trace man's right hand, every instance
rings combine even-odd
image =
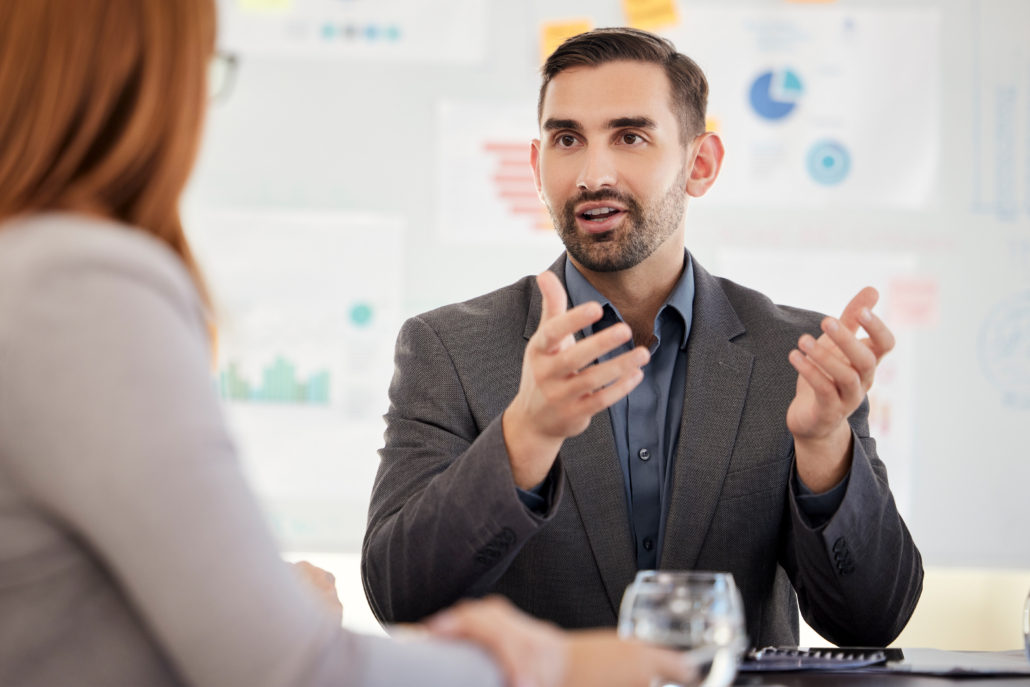
[[[541,323],[526,347],[519,392],[503,415],[502,427],[515,485],[523,489],[530,489],[545,480],[565,439],[585,431],[593,415],[625,397],[644,378],[640,368],[650,360],[647,349],[639,347],[598,365],[590,364],[632,338],[629,325],[621,322],[576,343],[574,334],[599,320],[604,312],[596,302],[586,303],[567,311],[567,296],[557,276],[547,270],[536,278],[543,297]]]

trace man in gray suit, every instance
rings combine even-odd
[[[687,199],[705,194],[717,178],[724,151],[718,136],[704,130],[707,83],[698,67],[661,38],[629,29],[603,29],[565,42],[545,63],[539,110],[542,138],[532,144],[531,159],[538,187],[568,251],[542,274],[465,303],[445,307],[408,320],[399,336],[385,445],[372,499],[362,561],[363,582],[373,611],[382,622],[414,621],[465,596],[501,593],[527,612],[569,628],[614,625],[623,591],[640,568],[732,571],[744,599],[748,632],[755,645],[790,645],[798,642],[797,606],[814,629],[838,644],[877,646],[890,643],[907,623],[922,590],[921,558],[894,504],[868,425],[868,392],[879,358],[893,347],[893,335],[871,311],[878,295],[871,288],[858,293],[839,320],[773,304],[760,294],[709,274],[684,249]],[[855,338],[860,326],[870,338]]]

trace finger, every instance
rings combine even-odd
[[[867,309],[860,314],[859,322],[869,335],[869,339],[864,341],[865,345],[872,351],[877,362],[894,348],[896,341],[894,335],[882,320],[876,315]]]
[[[839,399],[838,391],[835,385],[825,373],[821,370],[800,351],[795,349],[790,353],[788,358],[792,365],[812,388],[820,402],[827,403],[835,401]]]
[[[630,393],[642,380],[644,375],[641,370],[637,369],[629,372],[607,386],[584,397],[579,403],[577,409],[580,412],[591,416],[609,407]]]
[[[587,302],[542,323],[532,338],[534,345],[538,350],[549,353],[555,351],[564,340],[599,320],[604,312],[597,302]]]
[[[828,342],[820,345],[810,336],[805,334],[799,342],[799,346],[810,362],[814,362],[826,376],[830,378],[837,390],[840,398],[845,400],[846,404],[857,405],[864,393],[862,389],[862,380],[859,374],[849,362],[840,359],[828,349]]]
[[[876,289],[872,287],[865,287],[853,298],[845,308],[840,318],[841,323],[853,332],[857,332],[861,324],[860,315],[863,309],[871,311],[878,301],[879,295]]]
[[[628,374],[635,372],[648,363],[650,356],[648,350],[642,347],[638,347],[598,365],[589,367],[578,374],[571,380],[568,386],[568,398],[572,400],[578,400],[607,386]]]
[[[851,366],[859,375],[863,387],[866,391],[871,386],[875,372],[877,359],[868,346],[859,341],[853,332],[845,327],[841,326],[840,322],[827,316],[820,325],[825,333],[824,337],[820,337],[820,344],[826,336],[825,342],[833,342],[835,351],[839,351],[845,362]]]
[[[555,365],[553,372],[558,375],[569,375],[579,372],[604,355],[618,348],[628,342],[632,337],[632,332],[629,326],[623,323],[619,323],[585,338],[556,356]]]
[[[568,299],[565,291],[558,277],[551,270],[547,270],[537,276],[537,283],[543,298],[541,319],[542,323],[550,320],[566,312]]]

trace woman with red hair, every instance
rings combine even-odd
[[[207,293],[181,227],[177,206],[199,146],[207,96],[206,72],[216,41],[214,0],[0,0],[0,685],[449,685],[647,684],[657,676],[684,680],[686,667],[673,653],[619,640],[609,633],[566,634],[522,615],[501,600],[466,602],[427,623],[442,639],[405,645],[347,633],[279,557],[240,471],[209,374],[210,310]]]

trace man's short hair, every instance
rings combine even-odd
[[[671,41],[641,30],[629,28],[601,28],[572,37],[563,42],[548,58],[541,69],[543,78],[538,101],[538,122],[542,116],[546,89],[555,76],[574,67],[597,67],[610,62],[629,61],[655,64],[663,67],[670,84],[672,110],[679,117],[681,139],[684,145],[706,130],[706,114],[708,90],[707,80],[699,66],[688,57],[678,52]]]

